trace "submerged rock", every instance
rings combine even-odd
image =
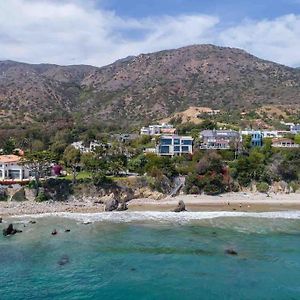
[[[17,233],[23,232],[20,230],[16,230],[18,229],[13,228],[13,224],[9,224],[9,226],[5,229],[3,229],[3,234],[4,236],[13,235]]]
[[[177,207],[172,211],[177,212],[179,212],[186,211],[185,206],[185,204],[181,199],[178,203]]]
[[[36,221],[30,220],[32,221],[29,221],[30,224],[36,224]]]
[[[0,222],[1,224],[3,220],[1,216],[0,218]]]
[[[111,199],[107,201],[105,205],[105,211],[113,211],[117,209],[119,204],[119,202],[115,199]]]
[[[70,261],[69,257],[67,255],[63,255],[58,262],[59,265],[62,266],[63,266],[69,263]]]
[[[70,232],[71,230],[70,229],[66,229],[65,232]]]
[[[225,252],[226,254],[231,255],[238,255],[237,251],[236,251],[233,249],[226,249]]]

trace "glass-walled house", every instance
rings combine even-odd
[[[175,135],[169,136],[165,135],[160,137],[159,142],[157,148],[157,154],[163,156],[178,156],[184,154],[192,154],[193,152],[193,138],[189,136],[179,136]]]

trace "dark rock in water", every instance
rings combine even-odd
[[[29,221],[30,224],[36,224],[36,221],[30,220],[32,221]]]
[[[70,232],[70,229],[66,229],[65,232]]]
[[[128,207],[126,202],[121,202],[123,203],[119,203],[117,210],[118,211],[124,211],[128,210]]]
[[[4,236],[13,235],[17,233],[21,233],[23,231],[19,230],[13,228],[13,224],[9,224],[9,226],[5,229],[3,229],[3,234]]]
[[[226,249],[225,252],[226,254],[231,255],[238,255],[237,251],[236,251],[233,249]]]
[[[69,257],[67,255],[63,255],[58,262],[59,265],[62,266],[63,266],[69,263],[70,261]]]
[[[1,224],[3,220],[0,216],[0,222]]]
[[[57,235],[57,233],[58,233],[56,229],[54,229],[51,234],[52,235]]]
[[[88,225],[92,223],[88,221],[87,221],[83,222],[84,225]]]
[[[178,203],[177,207],[172,211],[177,212],[179,212],[186,211],[185,206],[185,204],[181,199]]]
[[[132,268],[129,270],[133,271],[136,271],[136,268]]]
[[[117,209],[119,204],[119,202],[115,199],[110,199],[112,200],[108,200],[105,205],[105,211],[113,211]]]

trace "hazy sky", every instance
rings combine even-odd
[[[8,59],[34,63],[44,62],[62,64],[90,64],[100,66],[108,64],[122,57],[195,44],[210,43],[218,45],[242,48],[256,56],[291,66],[300,66],[300,0],[0,0],[0,60]]]

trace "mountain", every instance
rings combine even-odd
[[[1,124],[21,124],[29,122],[53,121],[58,118],[70,117],[83,122],[111,121],[126,122],[146,122],[150,120],[164,118],[175,112],[184,110],[191,106],[205,106],[230,110],[254,108],[268,104],[299,104],[300,86],[300,70],[288,67],[260,59],[240,49],[221,47],[210,45],[195,45],[178,49],[127,57],[107,66],[99,68],[91,66],[80,65],[74,66],[62,66],[46,64],[35,65],[8,61],[0,61],[0,118]]]

